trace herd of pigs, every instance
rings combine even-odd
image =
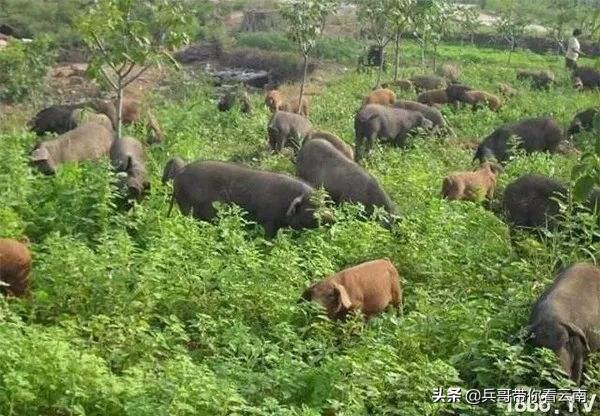
[[[162,182],[173,181],[172,206],[175,201],[183,214],[205,221],[215,218],[214,201],[237,204],[262,226],[270,239],[283,227],[298,229],[317,227],[315,189],[324,188],[336,204],[347,202],[362,204],[369,215],[378,207],[388,213],[383,225],[392,228],[397,215],[394,203],[380,184],[359,162],[368,155],[376,140],[405,148],[408,136],[414,132],[440,135],[453,133],[437,107],[451,103],[457,111],[461,105],[486,106],[495,111],[503,105],[503,98],[459,83],[457,66],[445,65],[441,75],[425,75],[384,85],[368,94],[354,118],[355,144],[354,149],[334,134],[314,129],[309,119],[309,103],[287,97],[277,89],[266,92],[265,104],[273,113],[267,128],[268,146],[274,153],[290,147],[295,155],[297,177],[256,169],[225,161],[196,161],[187,163],[179,157],[173,158],[165,165]],[[54,174],[61,164],[101,159],[108,156],[127,189],[131,200],[140,201],[150,189],[144,145],[133,137],[118,138],[115,132],[118,124],[114,102],[95,100],[86,103],[51,106],[39,112],[27,125],[40,137],[53,132],[59,136],[41,141],[32,152],[31,164],[47,174]],[[600,348],[600,268],[586,264],[576,264],[561,272],[533,308],[528,329],[530,343],[556,352],[564,371],[576,382],[580,382],[585,355]],[[475,201],[493,197],[497,178],[515,146],[527,152],[556,152],[562,142],[583,130],[590,130],[600,115],[600,108],[590,108],[579,113],[565,130],[553,118],[532,118],[501,126],[482,140],[473,157],[482,164],[478,170],[451,173],[443,181],[441,194],[445,199]],[[342,319],[353,310],[369,317],[391,306],[402,310],[402,291],[398,271],[388,259],[379,259],[350,267],[308,288],[301,298],[318,302],[333,319]],[[567,198],[568,190],[558,180],[530,173],[507,185],[502,200],[507,221],[515,227],[555,226],[560,220],[559,200]],[[11,296],[28,296],[32,263],[28,244],[10,239],[0,239],[0,290]],[[125,123],[147,120],[153,133],[148,143],[161,142],[165,138],[152,114],[143,115],[138,100],[124,98],[121,120]],[[248,94],[238,92],[222,94],[217,105],[219,110],[228,111],[239,98],[242,112],[252,113]],[[518,72],[517,79],[530,80],[532,88],[551,88],[554,77],[549,71],[532,72]],[[584,68],[574,79],[575,88],[600,88],[600,73]],[[398,101],[392,88],[415,90],[419,94],[416,101]],[[520,93],[508,84],[498,84],[499,94],[506,98]],[[600,194],[597,190],[588,197],[588,209],[596,210]]]

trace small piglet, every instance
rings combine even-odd
[[[496,183],[497,177],[500,167],[494,164],[486,162],[478,170],[471,172],[453,172],[444,179],[442,187],[442,196],[447,199],[452,200],[467,200],[476,202],[485,195],[488,199],[492,199]]]
[[[303,299],[309,301],[315,301],[325,308],[330,318],[335,319],[343,318],[354,309],[360,311],[368,318],[383,311],[391,304],[400,312],[402,308],[402,292],[398,271],[388,258],[363,263],[343,270],[330,277],[311,286],[303,293]]]

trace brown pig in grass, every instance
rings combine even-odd
[[[29,296],[30,276],[32,260],[30,250],[26,244],[13,239],[4,238],[0,240],[0,293],[18,297]]]
[[[402,308],[402,289],[400,285],[400,278],[397,270],[388,258],[363,263],[343,270],[326,279],[319,282],[306,289],[303,295],[303,299],[309,301],[315,301],[325,308],[331,319],[343,319],[350,311],[361,311],[367,319],[383,311],[390,305],[394,306],[400,312]]]
[[[485,196],[490,200],[493,196],[496,184],[497,176],[500,171],[499,166],[485,161],[478,170],[470,172],[455,172],[446,177],[443,181],[442,190],[442,196],[449,200],[466,200],[476,202],[480,200]]]
[[[480,105],[485,105],[493,111],[497,111],[501,108],[503,104],[502,100],[498,97],[492,94],[482,91],[475,90],[471,90],[464,93],[464,98],[465,102],[475,108]]]
[[[290,99],[281,92],[277,90],[268,90],[265,96],[265,104],[270,110],[273,113],[277,111],[283,111],[295,113],[308,117],[309,113],[308,102],[304,97],[299,107],[297,98]]]
[[[369,104],[390,105],[394,104],[396,100],[396,96],[394,92],[390,89],[386,88],[379,88],[371,92],[364,100],[363,104],[365,105]]]

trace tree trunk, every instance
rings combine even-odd
[[[379,47],[380,47],[379,66],[377,79],[376,88],[379,88],[381,84],[381,78],[383,70],[384,58],[383,60],[384,55],[384,51],[385,45],[380,44]]]
[[[302,102],[305,86],[307,75],[308,58],[308,54],[304,52],[303,75],[299,96],[298,101],[298,113],[302,112],[301,111],[302,106]]]
[[[123,92],[122,79],[118,79],[117,92],[117,128],[117,139],[121,139],[122,135],[122,110]]]
[[[434,44],[433,51],[433,69],[434,73],[436,71],[437,59],[437,49],[438,45],[436,44]]]
[[[400,61],[400,31],[399,29],[396,33],[395,40],[395,60],[394,77],[394,81],[398,80]]]

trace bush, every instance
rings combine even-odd
[[[17,36],[28,38],[37,38],[41,36],[50,36],[58,47],[67,48],[79,45],[82,40],[73,27],[73,17],[88,3],[83,0],[54,0],[50,2],[45,2],[42,7],[38,0],[4,0],[0,9],[0,23],[8,24],[15,28]]]
[[[41,37],[30,43],[26,43],[16,40],[9,43],[8,47],[0,51],[0,101],[12,103],[22,101],[26,98],[33,92],[41,88],[43,84],[43,80],[53,59],[53,55],[50,51],[50,44],[47,38]]]

